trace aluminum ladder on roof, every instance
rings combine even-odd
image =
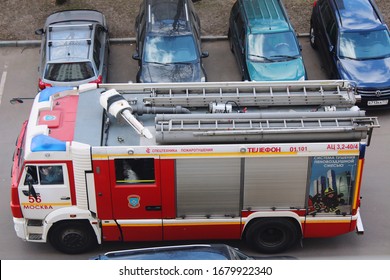
[[[357,101],[357,97],[347,82],[343,81],[317,81],[315,82],[306,81],[302,82],[274,82],[260,83],[252,82],[230,83],[213,83],[197,84],[196,87],[192,84],[188,84],[178,85],[174,87],[161,85],[155,88],[150,88],[151,94],[149,98],[143,100],[155,106],[171,106],[206,107],[212,102],[234,102],[241,106],[259,106],[263,107],[276,106],[296,106],[300,105],[317,106],[353,106]]]
[[[368,144],[372,133],[373,128],[379,127],[378,119],[375,117],[369,117],[361,116],[356,112],[345,111],[341,112],[308,112],[304,114],[296,113],[270,113],[258,114],[254,113],[238,114],[233,115],[229,114],[214,114],[202,115],[198,114],[182,115],[157,115],[156,120],[156,141],[162,144],[183,143],[196,143],[209,142],[216,143],[220,142],[225,143],[248,142],[296,142],[331,141],[359,141],[367,138]]]
[[[143,103],[152,106],[208,107],[212,102],[222,103],[233,102],[240,106],[265,108],[259,112],[241,114],[237,113],[224,113],[216,114],[198,113],[194,111],[190,114],[157,114],[155,119],[156,141],[161,144],[186,143],[290,142],[337,141],[359,141],[367,138],[369,143],[373,128],[380,126],[376,117],[365,117],[365,111],[351,110],[359,98],[348,81],[336,80],[321,81],[263,82],[172,83],[156,84],[103,84],[99,86],[108,89],[115,89],[123,93],[144,94]],[[300,106],[321,109],[316,111],[293,111]],[[277,112],[266,111],[271,107],[285,108]],[[328,112],[327,107],[332,108]]]

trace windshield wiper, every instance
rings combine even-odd
[[[299,57],[298,55],[293,56],[289,55],[274,55],[270,57],[275,58],[282,58],[295,59]]]
[[[161,65],[166,66],[172,64],[170,63],[157,62],[153,61],[149,61],[146,63]]]
[[[248,56],[250,56],[263,59],[270,62],[271,62],[275,61],[273,60],[268,57],[254,54],[248,54]]]
[[[159,62],[147,62],[150,63],[160,65],[169,66],[167,65],[178,64],[187,65],[192,63],[190,62],[169,62],[165,63]]]

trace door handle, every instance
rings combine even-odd
[[[70,197],[61,197],[60,200],[70,200]]]
[[[162,207],[160,206],[145,206],[145,210],[148,211],[161,211]]]

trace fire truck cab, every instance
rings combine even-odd
[[[348,81],[248,82],[161,84],[88,84],[77,87],[56,87],[44,89],[35,98],[29,118],[23,125],[16,146],[12,170],[11,205],[16,233],[23,240],[33,242],[49,242],[60,251],[71,254],[84,252],[105,241],[211,240],[242,239],[263,253],[276,253],[286,250],[303,238],[335,236],[353,231],[363,232],[359,213],[361,180],[365,152],[374,128],[379,126],[377,118],[368,116],[355,105],[358,98]]]

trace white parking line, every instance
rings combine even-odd
[[[5,84],[7,73],[7,71],[4,71],[1,77],[0,84],[0,106],[1,104],[3,95]]]

